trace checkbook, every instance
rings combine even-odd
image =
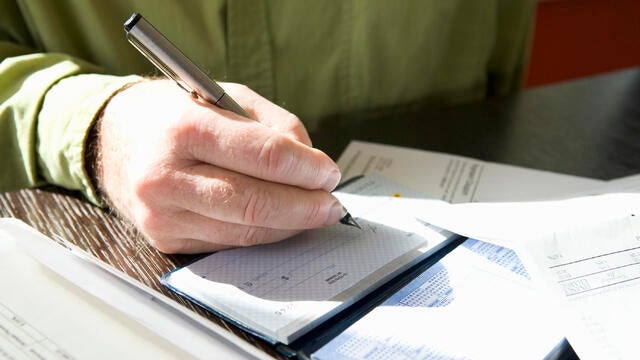
[[[402,209],[401,199],[419,197],[416,192],[377,175],[369,175],[351,180],[334,193],[357,220],[362,229],[341,224],[307,231],[278,243],[220,251],[207,256],[163,276],[162,283],[170,289],[248,332],[275,344],[290,345],[306,336],[318,338],[317,330],[351,315],[355,307],[375,302],[401,283],[402,278],[410,278],[413,272],[436,254],[464,240],[461,236],[430,225],[412,217],[408,209]]]

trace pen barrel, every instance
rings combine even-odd
[[[150,23],[139,14],[134,14],[125,22],[124,26],[129,42],[141,52],[150,61],[167,76],[188,92],[199,97],[208,102],[242,116],[249,117],[244,109],[225,93],[224,89],[208,76]]]

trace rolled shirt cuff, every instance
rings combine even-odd
[[[37,135],[38,162],[41,176],[48,182],[68,189],[81,191],[89,201],[98,205],[103,205],[92,183],[86,170],[85,161],[86,141],[90,130],[103,108],[111,97],[125,85],[142,80],[141,76],[117,76],[94,74],[82,74],[65,78],[56,83],[47,93],[38,116]]]

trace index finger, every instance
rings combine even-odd
[[[184,158],[192,158],[233,171],[261,179],[311,189],[333,190],[340,180],[340,171],[336,164],[323,152],[308,146],[256,121],[248,121],[240,116],[223,110],[203,106],[198,112],[190,115],[182,124],[187,127],[187,143],[175,147],[179,149],[185,149],[190,152]]]
[[[287,110],[273,103],[244,85],[233,83],[219,83],[232,98],[233,98],[251,115],[253,119],[265,125],[309,146],[311,146],[311,140],[306,129],[298,117]]]

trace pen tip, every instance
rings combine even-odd
[[[347,214],[343,216],[340,220],[341,223],[347,225],[355,227],[361,230],[362,230],[362,228],[348,212]]]

